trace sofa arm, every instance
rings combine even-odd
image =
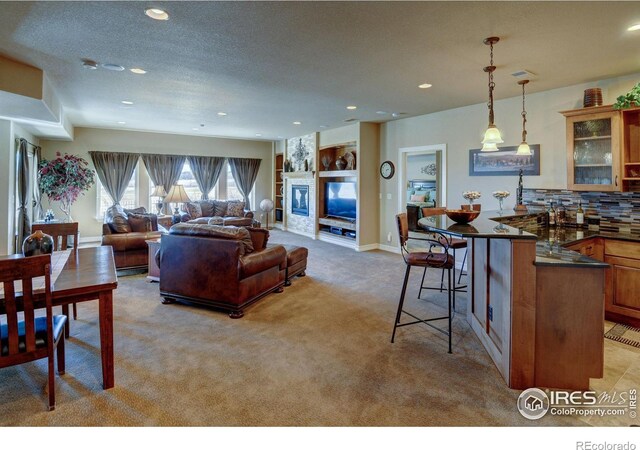
[[[253,218],[254,216],[254,212],[250,210],[244,210],[244,217],[247,218]]]
[[[240,258],[240,278],[243,279],[264,271],[274,267],[280,267],[283,262],[286,261],[286,251],[284,247],[278,245],[264,250],[248,254]]]
[[[103,223],[102,228],[102,234],[105,235],[111,235],[112,233],[112,231],[110,225],[106,223]]]

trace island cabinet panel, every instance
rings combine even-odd
[[[468,320],[479,339],[492,358],[502,376],[510,387],[519,389],[533,386],[534,377],[535,339],[535,241],[514,241],[507,239],[489,239],[477,238],[472,240],[469,258],[472,278],[471,287],[468,291],[469,301]]]
[[[535,386],[574,390],[589,390],[589,378],[601,378],[603,374],[604,348],[603,334],[604,322],[604,268],[598,268],[538,266],[536,283]]]
[[[586,239],[574,244],[565,247],[569,249],[580,253],[584,255],[600,261],[604,261],[604,240],[601,238],[589,238],[591,239]]]

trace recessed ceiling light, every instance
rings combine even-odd
[[[194,131],[199,131],[199,128],[195,127],[191,129]]]
[[[428,83],[424,83],[417,86],[421,89],[426,89],[432,87],[432,85]]]
[[[91,70],[95,70],[98,68],[96,62],[92,60],[84,59],[82,64],[83,68]]]
[[[130,71],[135,74],[146,74],[147,72],[147,71],[141,68],[131,68]]]
[[[626,30],[630,31],[636,31],[640,30],[640,23],[633,25]]]
[[[293,124],[296,125],[301,125],[301,122],[299,121],[294,121]]]
[[[169,16],[167,12],[161,9],[155,8],[149,8],[145,10],[145,14],[149,17],[156,20],[162,20],[164,21],[169,19]]]
[[[277,139],[283,139],[283,136],[277,136]]]
[[[227,116],[227,113],[225,112],[218,112],[217,115],[220,116]]]
[[[396,117],[395,118],[402,116],[400,115],[406,115],[406,113],[404,112],[394,112],[393,114],[392,112],[392,117]]]
[[[325,125],[321,125],[318,127],[322,128],[326,128],[329,126]]]
[[[132,105],[135,103],[132,101],[124,100],[120,102],[123,104],[126,105]]]
[[[259,133],[256,133],[255,135],[256,137],[260,137],[263,135]]]
[[[357,109],[357,106],[352,105],[350,106],[345,107],[349,110],[353,110]]]
[[[383,115],[388,114],[388,112],[381,110],[377,111],[376,110],[376,114]]]
[[[109,63],[104,63],[100,65],[105,69],[113,71],[123,71],[124,69],[124,67],[120,65]]]
[[[118,121],[117,123],[121,125],[123,125],[127,123],[124,121]]]

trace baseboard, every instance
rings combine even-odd
[[[375,250],[379,248],[379,245],[376,243],[372,244],[370,244],[358,246],[356,246],[355,250],[359,252]]]
[[[356,245],[355,241],[344,237],[338,236],[333,236],[328,233],[319,233],[317,239],[321,241],[341,246],[348,248],[355,249]]]
[[[378,244],[378,249],[389,252],[393,253],[400,254],[401,252],[399,248],[395,246],[393,246],[382,244]]]

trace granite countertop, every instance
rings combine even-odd
[[[520,218],[534,217],[545,212],[541,209],[524,212],[501,211],[482,211],[479,217],[469,224],[463,225],[455,223],[445,215],[421,218],[418,222],[419,227],[429,231],[435,231],[458,237],[468,238],[513,239],[536,239],[536,265],[545,265],[593,268],[607,268],[608,264],[583,255],[578,252],[570,250],[564,247],[590,238],[599,237],[640,242],[640,235],[625,233],[580,229],[568,226],[562,227],[548,227],[544,226],[528,227],[526,231],[522,229],[500,223],[501,220],[508,220]]]
[[[425,217],[418,220],[418,226],[425,230],[439,232],[457,237],[470,238],[491,238],[514,239],[537,239],[536,235],[520,229],[503,224],[494,219],[499,215],[499,211],[482,211],[479,216],[474,221],[469,224],[459,224],[450,219],[445,215],[440,215]],[[525,216],[531,215],[531,213],[520,213],[510,212],[508,217]]]

